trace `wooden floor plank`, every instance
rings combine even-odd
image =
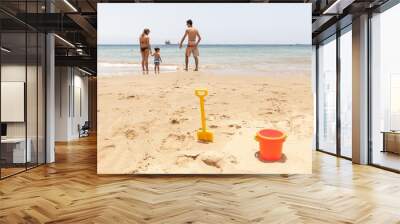
[[[400,223],[400,175],[372,167],[355,165],[348,161],[318,152],[313,153],[313,175],[273,175],[183,176],[125,176],[121,175],[101,176],[96,175],[96,140],[94,136],[65,144],[56,144],[56,163],[43,166],[0,181],[0,223]]]

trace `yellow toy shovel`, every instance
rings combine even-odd
[[[195,91],[195,95],[199,97],[200,101],[201,120],[202,128],[198,130],[197,135],[198,140],[201,141],[208,142],[212,142],[213,140],[213,133],[209,131],[207,131],[206,124],[206,120],[204,106],[204,97],[208,95],[208,90],[206,89],[196,89]]]

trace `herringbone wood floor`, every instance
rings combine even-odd
[[[40,167],[10,178],[0,181],[0,223],[173,223],[336,223],[400,223],[400,175],[384,171],[373,167],[353,165],[348,161],[320,153],[314,153],[314,175],[277,175],[253,176],[249,175],[231,176],[96,176],[96,141],[94,137],[67,144],[57,144],[57,163]]]

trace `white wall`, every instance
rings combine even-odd
[[[72,110],[73,119],[71,120],[71,124],[72,128],[71,133],[75,138],[80,136],[77,128],[78,124],[83,125],[85,121],[88,121],[88,78],[81,75],[83,73],[78,73],[78,75],[76,75],[76,69],[75,71],[74,80],[73,86],[74,86],[73,90],[75,91],[72,93],[76,95],[72,96],[75,102],[74,107]]]
[[[18,81],[25,82],[25,76],[26,72],[25,69],[26,69],[25,65],[2,65],[1,68],[1,81]],[[23,122],[10,122],[12,123],[7,123],[7,137],[25,137],[25,123]],[[3,110],[7,108],[1,108]]]
[[[26,73],[26,69],[25,65],[13,65],[9,64],[11,65],[2,65],[1,68],[1,81],[13,81],[24,82],[26,83],[25,77]],[[25,137],[25,122],[7,122],[7,133],[8,137]],[[29,70],[33,68],[28,67],[28,71]],[[7,108],[2,108],[0,109],[4,110]],[[28,93],[28,96],[33,95]],[[35,95],[33,96],[36,96],[36,92]]]
[[[3,64],[1,67],[1,82],[24,82],[26,85],[26,107],[22,106],[22,113],[27,113],[26,121],[18,122],[5,122],[7,125],[7,137],[12,138],[24,138],[25,134],[29,140],[30,147],[32,152],[32,161],[35,162],[37,157],[40,163],[44,162],[44,150],[45,145],[44,138],[45,133],[44,128],[45,123],[44,118],[44,91],[43,73],[41,73],[40,67],[32,66],[28,65],[27,67],[23,64]],[[1,110],[10,110],[11,108],[2,107]],[[2,95],[2,98],[7,96]]]
[[[55,141],[68,141],[79,138],[78,125],[83,125],[88,119],[88,78],[81,72],[78,69],[70,67],[56,67],[55,98]]]
[[[69,90],[69,86],[71,82],[70,79],[69,68],[65,67],[56,67],[55,70],[55,141],[68,141],[69,126],[68,122],[69,116],[69,94],[68,96]]]

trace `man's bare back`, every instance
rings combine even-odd
[[[192,27],[191,27],[186,30],[186,31],[188,38],[188,46],[193,46],[197,45],[197,44],[196,40],[197,42],[198,30],[196,28]]]
[[[183,43],[187,36],[188,38],[188,42],[185,54],[185,69],[187,72],[188,68],[189,56],[192,54],[195,60],[195,71],[198,71],[199,58],[198,60],[199,54],[198,45],[201,41],[201,37],[198,30],[192,26],[192,21],[188,19],[187,24],[187,28],[185,31],[184,35],[181,40],[178,48],[182,48]]]

